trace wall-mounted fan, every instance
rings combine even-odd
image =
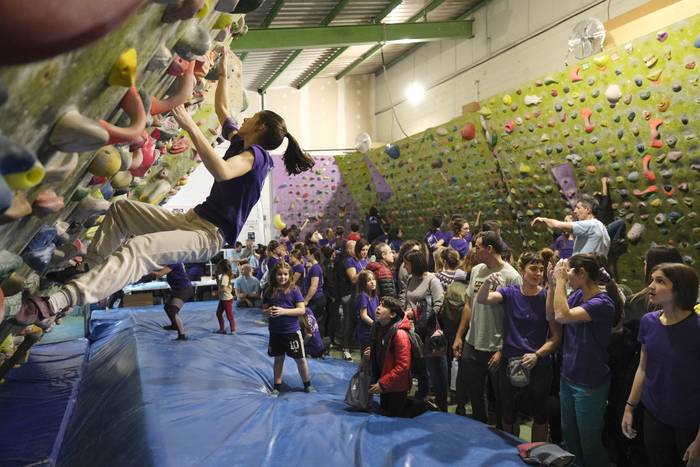
[[[369,134],[364,132],[357,135],[355,143],[355,149],[361,153],[366,154],[371,148],[372,143],[371,138]]]
[[[578,59],[582,59],[592,55],[601,51],[604,43],[606,33],[603,23],[599,20],[595,18],[589,18],[577,23],[568,39],[568,45],[569,53],[573,54]]]

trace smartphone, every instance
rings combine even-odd
[[[251,231],[252,232],[248,232],[247,239],[255,241],[255,232]]]

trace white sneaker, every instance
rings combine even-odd
[[[348,361],[352,361],[352,356],[349,350],[350,349],[344,349],[343,352],[343,360]]]

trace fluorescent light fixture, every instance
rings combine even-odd
[[[422,83],[418,82],[412,82],[406,87],[404,96],[407,100],[413,104],[417,104],[423,101],[426,91],[425,87]]]

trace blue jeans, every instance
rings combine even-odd
[[[443,411],[447,412],[447,394],[448,388],[447,359],[445,355],[441,357],[425,357],[425,361],[428,372],[427,378],[418,378],[418,387],[416,395],[417,399],[422,399],[429,393],[429,387],[433,388],[436,405]]]
[[[609,462],[607,452],[602,443],[602,437],[604,422],[604,417],[610,381],[593,388],[577,386],[562,377],[560,383],[560,397],[562,429],[564,441],[568,450],[576,456],[577,465],[584,467],[592,467],[607,466]]]

